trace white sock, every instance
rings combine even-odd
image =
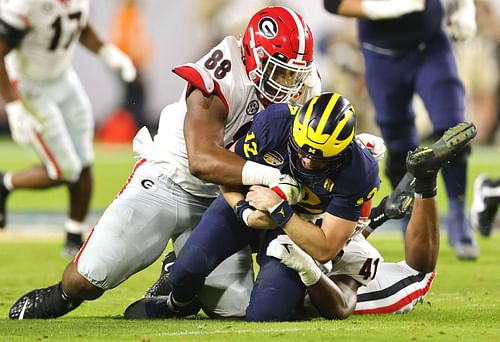
[[[4,174],[3,180],[3,184],[5,188],[9,191],[10,191],[13,189],[12,178],[12,173],[10,172],[8,172]]]
[[[65,228],[66,232],[74,234],[82,234],[88,230],[88,225],[84,222],[80,222],[70,219],[68,219],[65,224]]]

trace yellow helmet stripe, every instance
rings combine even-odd
[[[316,128],[317,133],[318,132],[323,132],[327,123],[330,118],[332,111],[336,104],[340,96],[338,93],[334,93],[331,97],[326,107],[321,116],[321,119]],[[329,134],[322,134],[322,136],[330,136],[329,135]],[[326,140],[322,137],[321,142],[322,142]],[[335,133],[337,132],[336,130]]]
[[[354,128],[346,139],[342,140],[335,139],[332,143],[332,154],[328,156],[335,156],[341,152],[350,144],[354,137]],[[348,112],[345,113],[345,117],[341,120],[339,122],[332,135],[332,137],[337,137],[341,131],[353,115],[354,111],[352,104],[349,108]]]

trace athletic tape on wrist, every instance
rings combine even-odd
[[[270,213],[270,215],[273,220],[278,226],[283,227],[291,218],[294,213],[293,208],[289,205],[287,201],[283,201],[275,208]]]
[[[268,186],[279,178],[281,174],[279,170],[275,168],[255,162],[251,161],[246,161],[243,167],[242,172],[242,185],[263,185]]]

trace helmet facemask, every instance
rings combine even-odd
[[[327,178],[332,177],[339,171],[343,164],[350,149],[349,147],[339,155],[328,158],[323,158],[305,153],[294,141],[292,136],[289,136],[288,149],[290,165],[290,170],[293,177],[303,183],[313,185],[322,183]],[[304,167],[302,161],[304,157],[316,162],[316,164],[321,164],[321,166],[309,169]]]
[[[291,97],[300,92],[305,80],[310,74],[312,69],[312,65],[307,65],[304,61],[292,60],[285,63],[286,57],[277,53],[272,57],[262,46],[254,49],[256,55],[257,67],[248,74],[250,78],[261,95],[266,99],[272,103],[285,103],[289,101]]]

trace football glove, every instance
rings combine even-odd
[[[452,6],[450,5],[452,9],[448,19],[448,29],[451,36],[455,41],[466,41],[470,39],[475,35],[477,30],[476,15],[476,9],[473,0],[456,0],[452,1],[455,4]]]
[[[109,43],[107,43],[102,46],[98,52],[98,54],[103,61],[108,67],[114,71],[120,72],[122,79],[126,82],[131,82],[135,80],[136,76],[136,69],[129,57],[114,45]]]
[[[6,104],[5,109],[7,116],[12,137],[15,142],[22,145],[29,145],[35,133],[42,131],[42,125],[34,118],[32,114],[27,111],[20,100],[16,100]]]
[[[386,151],[386,147],[383,139],[377,136],[371,134],[365,133],[360,134],[356,135],[357,139],[356,142],[360,143],[361,147],[366,148],[373,156],[378,162],[383,159]]]
[[[281,263],[298,272],[302,282],[307,286],[311,286],[317,283],[321,276],[322,272],[312,257],[300,248],[286,235],[279,235],[278,237],[271,241],[266,250],[266,255],[274,257],[280,260]]]
[[[304,196],[304,191],[302,187],[294,178],[289,175],[284,174],[280,176],[277,180],[269,185],[269,189],[270,188],[291,205],[296,204],[302,200]]]

